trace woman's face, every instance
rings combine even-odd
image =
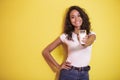
[[[83,21],[80,14],[77,10],[72,10],[70,13],[70,19],[71,23],[74,27],[75,28],[80,29],[80,25],[81,26]]]

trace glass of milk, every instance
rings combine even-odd
[[[80,43],[82,44],[86,44],[82,41],[83,39],[86,35],[86,30],[80,30]]]

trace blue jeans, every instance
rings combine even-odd
[[[88,75],[89,68],[88,70],[84,70],[80,71],[73,68],[72,68],[68,70],[64,69],[63,68],[60,72],[59,80],[89,80],[89,73]]]

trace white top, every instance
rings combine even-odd
[[[91,55],[91,53],[92,45],[85,48],[85,47],[81,45],[77,38],[77,33],[76,35],[73,31],[72,35],[72,39],[74,40],[68,40],[67,38],[67,34],[64,33],[61,35],[60,36],[61,41],[67,45],[68,49],[68,56],[66,61],[70,62],[72,66],[79,67],[81,67],[88,66],[90,61]],[[92,32],[88,35],[94,34],[96,33]]]

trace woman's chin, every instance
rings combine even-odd
[[[76,29],[80,29],[80,26],[75,26]]]

